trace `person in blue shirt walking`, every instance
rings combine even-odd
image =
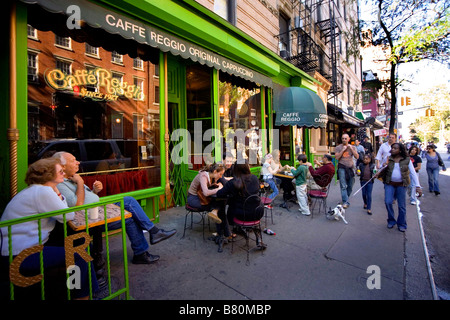
[[[428,176],[428,183],[430,192],[434,192],[437,197],[440,193],[438,177],[439,177],[440,166],[442,166],[443,171],[446,171],[446,168],[439,154],[435,149],[437,148],[432,144],[427,146],[427,152],[425,155],[427,162],[426,168]]]

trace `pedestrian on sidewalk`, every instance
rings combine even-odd
[[[301,163],[297,169],[291,169],[291,173],[292,173],[295,179],[296,189],[296,193],[299,206],[299,211],[304,215],[308,216],[311,214],[309,208],[308,204],[307,191],[307,176],[308,172],[307,159],[305,154],[300,154],[297,159]]]
[[[359,156],[357,160],[356,161],[356,167],[358,167],[361,162],[362,164],[365,153],[365,149],[363,145],[361,144],[360,140],[356,139],[355,142],[355,146]]]
[[[376,164],[376,168],[379,169],[384,166],[387,161],[388,157],[390,156],[390,152],[392,144],[396,142],[398,136],[394,133],[390,133],[388,137],[388,141],[386,142],[381,145],[375,158]]]
[[[419,149],[416,145],[412,145],[409,150],[409,154],[415,170],[417,177],[421,168],[422,162],[422,158],[420,157],[420,153]],[[408,186],[408,193],[410,196],[410,204],[412,205],[416,205],[417,199],[416,195],[415,186],[413,183],[414,180],[410,177],[411,181],[411,185]]]
[[[427,152],[425,155],[427,162],[426,168],[428,177],[428,184],[430,192],[434,192],[437,197],[440,193],[439,184],[439,179],[438,181],[439,175],[440,167],[442,167],[443,171],[446,171],[446,167],[439,154],[436,150],[436,146],[433,144],[427,145]]]
[[[412,163],[404,145],[399,143],[394,143],[391,147],[391,155],[388,159],[387,167],[381,171],[385,189],[385,205],[388,213],[387,226],[390,230],[396,223],[400,232],[405,232],[407,228],[406,217],[406,207],[405,203],[406,193],[406,189],[410,182],[410,177],[414,179],[414,184],[419,195],[422,193],[419,180],[416,174]],[[397,199],[398,207],[398,217],[396,220],[393,205],[394,198]]]
[[[372,192],[374,183],[372,177],[374,173],[375,165],[372,160],[372,156],[369,154],[365,154],[361,163],[359,164],[357,173],[360,175],[360,181],[362,188],[362,196],[364,204],[364,209],[367,209],[367,214],[371,215]]]
[[[351,194],[354,183],[354,162],[353,158],[358,159],[359,156],[355,147],[349,144],[350,138],[348,134],[343,134],[341,140],[342,138],[342,144],[338,145],[335,150],[335,157],[338,161],[338,177],[340,184],[343,207],[346,209],[350,204],[348,200]]]

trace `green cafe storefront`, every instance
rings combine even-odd
[[[0,68],[2,74],[0,127],[3,134],[1,141],[1,211],[13,195],[25,187],[24,178],[29,163],[57,151],[70,151],[81,161],[80,173],[88,184],[100,179],[105,187],[100,196],[115,197],[131,195],[139,200],[151,218],[158,220],[160,208],[184,204],[187,187],[200,168],[210,161],[220,161],[225,150],[230,151],[238,158],[248,158],[254,174],[259,173],[261,157],[280,145],[278,127],[291,134],[293,126],[318,128],[327,124],[325,106],[317,104],[315,93],[318,81],[286,62],[251,38],[194,1],[163,1],[147,1],[17,0],[2,12],[2,41],[10,50],[3,50]],[[295,87],[304,92],[281,104],[283,94]],[[287,144],[283,144],[292,161],[295,152],[293,143]],[[308,108],[314,109],[310,119],[303,124]],[[310,145],[306,128],[304,145]]]

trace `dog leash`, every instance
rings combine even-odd
[[[382,167],[379,171],[378,169],[377,173],[370,179],[359,189],[352,195],[349,198],[354,196],[360,191],[370,182],[375,178],[377,177],[380,172],[384,170],[387,166]]]

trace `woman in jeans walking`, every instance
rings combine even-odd
[[[409,155],[413,164],[416,173],[418,178],[419,171],[421,168],[422,160],[420,156],[419,157],[420,152],[418,147],[414,145],[409,149]],[[417,200],[416,196],[415,187],[413,184],[413,181],[411,177],[411,184],[408,188],[408,194],[410,194],[410,204],[412,205],[416,205]]]
[[[407,186],[411,183],[410,177],[412,177],[418,193],[421,194],[421,187],[412,163],[403,144],[395,143],[391,145],[391,155],[388,159],[387,165],[385,169],[380,171],[383,178],[385,189],[385,203],[388,214],[387,226],[390,230],[396,223],[400,232],[405,232],[407,227],[406,218],[406,204],[405,206],[406,190]],[[393,205],[394,199],[397,199],[398,207],[398,216],[396,220]]]
[[[433,145],[427,145],[427,152],[425,155],[427,162],[426,168],[428,176],[428,184],[430,192],[434,192],[437,197],[440,193],[439,184],[438,180],[440,167],[442,165],[444,171],[446,170],[445,166],[439,154],[435,150],[436,147]]]

